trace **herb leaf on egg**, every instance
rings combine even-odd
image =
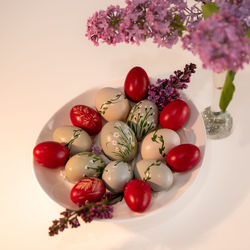
[[[101,114],[104,115],[106,111],[107,110],[109,105],[116,103],[117,103],[117,102],[120,98],[122,95],[123,94],[117,94],[115,97],[107,101],[101,105],[100,110],[97,111]]]
[[[151,167],[156,166],[160,166],[161,162],[162,161],[156,160],[158,161],[154,162],[148,166],[144,173],[145,177],[142,179],[145,181],[147,181],[151,179],[150,175],[150,171]]]
[[[79,137],[82,130],[83,129],[74,129],[73,132],[73,136],[71,140],[65,145],[68,149],[70,152],[72,145],[77,138]]]
[[[164,153],[165,147],[164,143],[164,139],[162,135],[158,136],[157,133],[157,132],[156,130],[151,138],[152,141],[157,143],[161,143],[161,147],[159,149],[159,153],[164,157],[167,155]],[[158,138],[159,140],[159,141],[157,140]]]

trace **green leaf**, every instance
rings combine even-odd
[[[247,36],[250,40],[250,29],[247,34]]]
[[[204,4],[202,7],[203,15],[204,19],[206,19],[211,16],[215,13],[218,13],[219,8],[217,7],[215,3],[211,2],[210,3]]]
[[[174,17],[174,21],[172,21],[170,25],[178,31],[178,36],[182,37],[180,36],[182,36],[182,31],[186,30],[186,29],[183,25],[182,20],[181,22],[181,17],[179,15],[175,15]]]
[[[221,94],[220,101],[219,105],[222,111],[225,112],[227,108],[227,107],[232,99],[234,91],[235,91],[235,87],[233,83],[234,78],[236,73],[231,70],[229,71],[228,72],[225,81],[223,89]]]

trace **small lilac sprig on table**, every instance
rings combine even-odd
[[[62,216],[60,219],[52,221],[52,226],[49,227],[49,236],[53,236],[63,231],[69,227],[70,225],[71,227],[72,228],[76,228],[80,226],[80,224],[78,218],[80,217],[85,223],[89,223],[94,219],[96,218],[101,219],[111,219],[113,216],[113,209],[112,205],[121,200],[122,199],[122,195],[121,194],[117,194],[105,193],[99,202],[94,203],[90,203],[86,202],[85,205],[79,205],[79,209],[77,210],[66,209],[66,210],[60,213]]]
[[[148,90],[148,100],[149,100],[155,103],[158,107],[160,111],[170,102],[174,100],[179,98],[180,96],[179,90],[185,89],[189,86],[186,84],[190,82],[191,74],[195,73],[196,65],[192,63],[185,65],[184,71],[179,70],[175,71],[174,70],[174,75],[170,75],[169,79],[162,79],[164,80],[158,79],[156,83],[157,84],[150,84]]]

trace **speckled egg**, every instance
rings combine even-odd
[[[92,142],[92,140],[88,133],[83,130],[80,128],[73,126],[60,126],[54,130],[52,137],[54,141],[65,144],[69,143],[68,147],[70,150],[70,154],[73,155],[82,152],[90,151]]]
[[[137,152],[137,141],[133,131],[128,127],[128,125],[123,122],[119,121],[113,121],[106,123],[103,127],[101,131],[100,138],[101,145],[104,152],[110,159],[115,160],[120,160],[128,162],[132,160],[135,156]]]
[[[90,152],[81,152],[71,157],[66,164],[65,169],[65,175],[68,180],[73,183],[80,181],[83,177],[99,177],[102,173],[105,166],[105,164],[101,157],[97,155]]]
[[[141,155],[143,159],[147,159],[164,160],[168,151],[172,149],[174,147],[180,144],[180,138],[178,134],[174,131],[170,129],[160,129],[150,133],[143,139],[141,147]]]
[[[133,177],[133,172],[130,165],[128,163],[121,161],[111,161],[105,168],[102,175],[102,179],[107,189],[115,193],[122,192],[125,186]]]
[[[138,140],[139,141],[143,139],[147,134],[156,129],[156,128],[158,124],[158,109],[156,105],[152,102],[148,100],[143,100],[136,104],[131,110],[128,117],[127,122],[128,126],[133,130]]]
[[[172,186],[174,178],[172,172],[169,168],[169,167],[159,160],[142,160],[138,162],[137,161],[134,171],[135,177],[139,179],[144,180],[149,184],[153,191],[160,191],[169,189]]]
[[[117,120],[126,121],[130,109],[130,105],[128,100],[122,92],[117,89],[108,87],[102,89],[96,94],[95,101],[95,105],[98,111],[101,115],[106,121],[110,121]]]

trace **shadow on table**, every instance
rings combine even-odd
[[[202,241],[210,234],[212,229],[230,217],[230,216],[244,200],[250,189],[249,177],[250,173],[249,167],[245,173],[236,172],[234,168],[238,167],[230,161],[235,161],[234,156],[228,154],[224,160],[216,158],[216,150],[224,145],[222,141],[213,142],[208,144],[205,166],[202,170],[197,179],[188,191],[180,198],[159,214],[144,219],[136,222],[129,222],[116,224],[132,233],[135,236],[118,249],[133,249],[133,246],[140,246],[140,249],[188,249]],[[228,152],[232,152],[232,142],[236,139],[232,137],[228,140],[227,144]],[[221,168],[220,170],[216,171],[216,168]],[[211,163],[216,162],[216,164]]]

